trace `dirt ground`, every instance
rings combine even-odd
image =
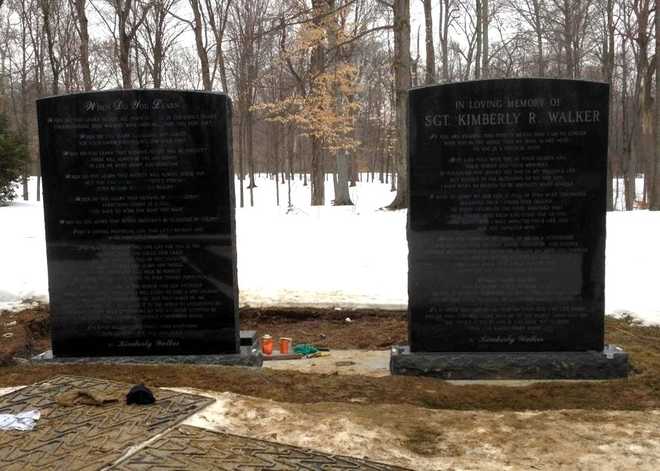
[[[49,348],[48,309],[41,305],[18,313],[0,313],[0,389],[31,383],[60,374],[88,376],[178,389],[215,398],[217,402],[185,421],[188,425],[315,449],[323,452],[367,458],[416,470],[583,470],[603,471],[628,469],[654,471],[660,468],[660,327],[644,327],[629,319],[606,319],[606,342],[622,346],[631,354],[632,371],[628,379],[604,381],[540,382],[514,387],[499,382],[458,384],[429,378],[338,373],[317,373],[324,368],[310,368],[300,371],[213,366],[169,365],[32,364],[26,358]],[[257,330],[258,334],[293,337],[295,343],[305,342],[330,348],[329,365],[349,363],[350,350],[360,350],[360,355],[375,354],[381,362],[383,349],[407,341],[405,312],[313,310],[268,310],[247,308],[241,311],[241,328]]]
[[[316,346],[334,349],[354,349],[369,350],[388,349],[393,345],[407,343],[407,328],[406,313],[402,311],[357,310],[321,309],[271,309],[244,308],[240,310],[241,330],[257,330],[258,335],[269,334],[276,338],[284,336],[292,338],[294,343],[310,343]]]
[[[184,388],[176,390],[213,397],[217,402],[184,422],[191,426],[310,448],[324,452],[370,459],[415,470],[548,470],[580,470],[599,471],[640,470],[657,471],[660,467],[660,411],[587,411],[575,410],[504,412],[435,410],[408,405],[323,402],[307,405],[303,408],[288,402],[277,402],[230,393],[217,393]]]
[[[14,357],[28,358],[50,348],[50,330],[48,306],[36,303],[32,308],[16,312],[0,312],[0,368],[14,363]]]
[[[577,409],[600,410],[639,410],[660,409],[660,327],[643,327],[627,319],[620,320],[606,319],[606,341],[622,346],[630,353],[633,371],[628,379],[592,382],[549,382],[514,388],[498,385],[475,384],[457,385],[429,378],[411,377],[375,377],[323,374],[213,366],[175,365],[42,365],[29,363],[25,358],[48,348],[48,310],[43,305],[17,313],[3,313],[0,317],[0,358],[5,366],[0,367],[0,387],[24,385],[58,374],[71,374],[104,378],[133,383],[144,382],[153,386],[190,387],[221,392],[228,392],[292,403],[337,402],[343,403],[402,404],[434,409],[505,411]],[[241,329],[255,329],[259,332],[293,337],[294,343],[307,342],[332,348],[383,349],[394,343],[406,342],[406,318],[404,312],[310,310],[267,310],[245,309],[241,313]]]

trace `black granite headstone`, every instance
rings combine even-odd
[[[475,81],[418,88],[410,92],[410,126],[409,147],[410,205],[408,226],[410,347],[412,352],[523,352],[604,350],[604,269],[608,119],[608,84],[583,81],[532,79]]]
[[[38,100],[38,112],[48,264],[53,354],[60,357],[85,356],[184,355],[238,353],[239,343],[233,177],[231,150],[231,99],[219,93],[154,90],[126,90],[66,95]]]

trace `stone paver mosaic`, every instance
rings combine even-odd
[[[325,454],[301,448],[253,439],[186,426],[179,426],[154,441],[112,469],[122,471],[167,471],[176,470],[199,471],[251,471],[272,470],[283,471],[312,470],[334,471],[340,470],[389,471],[405,470],[401,468],[354,458]]]
[[[0,397],[0,413],[17,413],[32,409],[38,409],[42,415],[33,431],[18,432],[0,431],[0,469],[4,471],[31,471],[60,470],[65,471],[98,470],[113,464],[134,446],[138,445],[166,431],[214,401],[210,398],[153,388],[157,400],[155,404],[142,406],[138,405],[126,406],[124,398],[132,385],[128,384],[92,378],[69,376],[58,376]],[[56,401],[57,395],[75,389],[115,395],[121,400],[102,406],[78,405],[71,407],[60,406]]]

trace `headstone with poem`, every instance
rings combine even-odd
[[[38,100],[38,110],[48,265],[53,355],[57,357],[238,354],[239,348],[236,257],[231,134],[231,102],[226,95],[217,93],[153,90],[125,90],[66,95]]]

